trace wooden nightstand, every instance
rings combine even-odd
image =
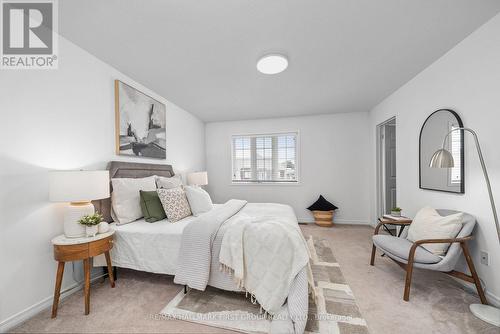
[[[83,260],[85,281],[84,289],[85,303],[85,315],[88,315],[90,310],[90,258],[105,253],[110,283],[112,288],[115,286],[111,261],[109,251],[113,246],[113,238],[114,231],[98,234],[94,237],[70,238],[66,238],[63,234],[51,240],[54,247],[54,257],[58,264],[53,303],[52,312],[52,318],[57,317],[57,312],[64,269],[65,262],[72,261]]]

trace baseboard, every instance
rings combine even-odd
[[[49,296],[41,301],[11,316],[0,323],[0,333],[5,333],[41,312],[47,309],[52,307],[53,300],[53,296]],[[83,284],[74,283],[76,284],[71,285],[62,292],[60,296],[60,302],[74,293],[79,291],[83,289]],[[91,280],[91,284],[92,283],[103,277],[96,277]]]
[[[338,219],[334,219],[334,223],[336,224],[343,225],[369,225],[371,224],[367,221],[358,220]],[[298,222],[301,224],[310,224],[315,222],[313,218],[298,218]]]
[[[449,276],[453,279],[453,280],[457,282],[461,285],[469,292],[474,293],[472,294],[478,295],[477,292],[475,285],[471,283],[461,280],[457,278]],[[490,305],[492,305],[496,307],[500,307],[500,297],[497,296],[490,292],[486,290],[484,291],[487,300]],[[484,289],[484,282],[481,282],[483,286]]]

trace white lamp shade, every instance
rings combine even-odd
[[[59,202],[83,202],[106,198],[110,196],[109,185],[109,172],[104,170],[105,171],[55,171],[49,172],[49,197],[50,201]]]
[[[207,185],[208,183],[208,179],[207,172],[205,171],[201,172],[196,172],[187,174],[187,183],[190,185]]]

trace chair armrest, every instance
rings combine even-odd
[[[417,247],[423,244],[436,243],[453,243],[458,242],[463,243],[469,240],[473,239],[473,236],[468,236],[466,237],[459,238],[439,239],[427,239],[419,240],[415,241],[410,249],[408,260],[409,263],[413,261],[415,252],[416,252]]]
[[[413,246],[418,246],[422,244],[435,243],[447,243],[464,242],[472,239],[474,237],[470,236],[466,236],[468,237],[457,238],[443,239],[427,239],[419,240],[415,241]]]

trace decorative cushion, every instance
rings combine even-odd
[[[455,238],[462,228],[462,213],[458,213],[446,216],[442,216],[434,209],[430,207],[424,207],[417,213],[410,226],[408,232],[407,239],[413,242],[418,240],[429,239],[444,239]],[[441,243],[437,244],[423,244],[422,246],[432,253],[438,255],[444,255],[449,247],[450,243]]]
[[[158,176],[157,175],[156,180],[157,188],[162,189],[169,189],[176,188],[180,186],[182,186],[182,180],[180,176],[176,175],[172,177],[169,177],[171,178]]]
[[[176,188],[168,189],[157,189],[158,194],[163,207],[169,221],[175,222],[186,217],[191,215],[190,207],[184,191],[181,186]]]
[[[142,178],[114,178],[111,180],[113,189],[111,196],[112,204],[112,216],[117,225],[122,225],[137,220],[143,216],[140,204],[140,190],[149,191],[156,191],[155,175],[150,177]]]
[[[205,190],[200,187],[194,186],[184,186],[184,190],[192,212],[194,216],[198,216],[203,213],[207,212],[213,209],[213,204],[209,194]]]
[[[140,203],[143,215],[146,221],[152,223],[166,218],[166,214],[164,210],[161,202],[158,195],[157,191],[144,191],[140,190]]]
[[[387,235],[373,235],[373,242],[377,248],[379,248],[389,255],[389,254],[394,255],[404,260],[408,260],[410,249],[412,247],[413,243],[406,239]],[[429,264],[437,263],[441,261],[440,257],[431,253],[422,247],[418,246],[415,252],[415,256],[414,261],[418,263]]]
[[[332,211],[338,209],[338,207],[328,201],[321,195],[320,195],[317,201],[307,208],[308,210],[313,211]]]

